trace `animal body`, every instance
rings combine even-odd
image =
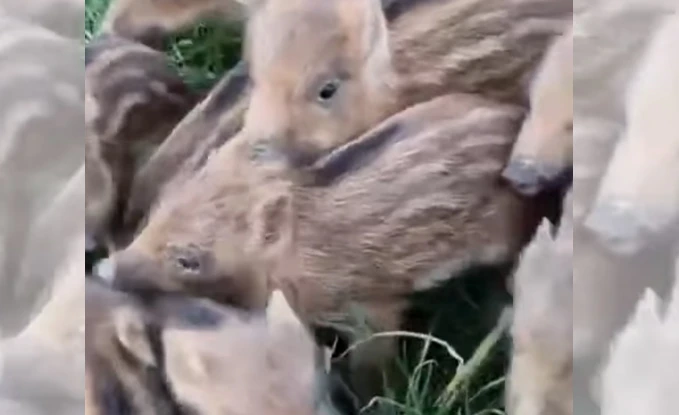
[[[86,69],[85,73],[86,103],[86,161],[89,165],[87,171],[91,179],[88,183],[88,220],[87,227],[89,236],[101,243],[123,239],[125,235],[117,235],[115,231],[120,229],[135,174],[153,152],[166,138],[175,126],[198,102],[199,96],[188,88],[179,76],[170,67],[165,55],[133,41],[109,35],[98,37],[86,46]]]
[[[353,396],[347,390],[337,386],[328,375],[326,365],[326,351],[315,344],[310,334],[288,304],[283,294],[277,290],[268,301],[266,313],[248,313],[215,305],[205,301],[190,301],[181,305],[180,312],[170,318],[163,328],[162,341],[165,353],[165,366],[168,380],[177,397],[205,415],[244,415],[252,413],[278,415],[319,415],[358,414]]]
[[[111,290],[95,281],[88,279],[85,283],[85,306],[86,310],[85,331],[85,415],[111,415],[124,413],[146,415],[182,415],[189,414],[173,398],[164,380],[163,375],[151,360],[155,356],[149,351],[141,360],[138,354],[130,353],[142,338],[150,333],[152,320],[139,300],[126,294]],[[145,344],[151,341],[144,339]]]
[[[250,312],[188,297],[158,297],[144,304],[129,295],[111,290],[94,282],[88,282],[88,319],[87,343],[89,402],[87,414],[105,415],[118,413],[232,415],[255,413],[277,415],[336,415],[336,404],[354,411],[345,414],[357,413],[350,391],[334,385],[327,373],[325,351],[316,345],[305,327],[296,316],[281,293],[274,294],[268,302],[266,312]]]
[[[272,140],[294,165],[310,165],[320,156],[358,136],[389,116],[412,105],[452,92],[475,93],[506,102],[525,104],[525,85],[552,39],[563,31],[572,14],[572,2],[560,0],[534,0],[399,1],[387,2],[384,12],[379,0],[286,1],[282,0],[248,1],[250,9],[246,32],[244,53],[250,67],[254,86],[244,128],[252,138]]]
[[[541,66],[533,79],[530,91],[530,110],[524,123],[503,176],[522,193],[530,196],[569,181],[567,175],[572,175],[573,155],[573,30],[572,27],[554,41],[544,56]]]
[[[247,68],[243,62],[235,67],[211,90],[209,94],[186,115],[135,175],[125,209],[123,227],[125,234],[132,234],[137,230],[158,200],[165,193],[164,189],[174,181],[190,176],[204,164],[210,153],[218,148],[231,138],[241,129],[243,117],[249,101],[249,82]]]
[[[668,236],[674,241],[679,221],[679,186],[676,180],[669,180],[670,177],[679,177],[679,134],[674,126],[676,111],[679,106],[679,74],[676,70],[679,59],[672,42],[679,36],[679,7],[677,11],[664,19],[654,34],[628,90],[626,100],[626,127],[617,145],[603,179],[595,202],[586,224],[603,238],[604,243],[612,249],[623,253],[636,252],[650,243],[657,243],[659,238]]]
[[[314,168],[312,184],[300,178],[267,144],[253,144],[249,137],[236,137],[212,156],[198,173],[173,189],[152,213],[148,223],[128,248],[117,253],[100,268],[100,275],[122,289],[139,292],[152,291],[189,293],[246,308],[261,308],[273,286],[284,289],[302,320],[315,327],[347,322],[352,304],[362,308],[370,325],[379,330],[397,329],[409,294],[432,287],[474,264],[494,264],[513,260],[533,228],[526,204],[498,179],[524,112],[516,106],[497,104],[479,97],[459,94],[416,106],[388,120],[363,137],[332,153]]]

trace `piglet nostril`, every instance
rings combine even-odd
[[[511,163],[502,171],[502,177],[506,180],[521,194],[527,196],[533,196],[540,192],[540,177],[538,173],[538,170],[534,164],[521,161],[516,161]]]
[[[572,182],[572,169],[531,161],[533,160],[519,159],[510,162],[502,173],[502,177],[506,180],[522,195],[531,197],[543,192],[557,189],[565,187]]]

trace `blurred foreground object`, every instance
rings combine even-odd
[[[0,15],[5,13],[14,18],[23,20],[29,23],[37,25],[63,36],[76,40],[81,40],[84,29],[85,0],[0,0]]]
[[[5,338],[0,339],[0,413],[16,415],[50,414],[59,415],[81,415],[84,404],[84,341],[83,337],[84,303],[84,210],[85,198],[83,68],[81,44],[84,2],[0,0],[0,167],[0,330]]]
[[[43,28],[0,15],[0,96],[4,98],[0,102],[0,328],[15,333],[25,322],[25,312],[33,308],[36,300],[33,293],[18,293],[18,286],[28,280],[44,285],[65,253],[62,239],[40,246],[40,252],[30,252],[42,239],[72,231],[73,227],[82,222],[83,206],[74,206],[75,211],[66,209],[57,222],[49,223],[49,211],[61,192],[67,192],[69,180],[82,165],[84,143],[83,102],[84,86],[83,79],[82,48],[79,42],[59,36]],[[85,190],[72,188],[73,192]]]
[[[674,44],[679,38],[679,10],[665,19],[655,33],[627,91],[625,104],[626,126],[606,171],[598,196],[586,224],[597,233],[608,247],[617,252],[624,253],[635,253],[659,237],[676,235],[679,218],[679,129],[677,123],[679,112],[679,51]]]
[[[675,414],[679,405],[679,339],[679,259],[677,265],[677,276],[673,294],[665,307],[661,298],[652,290],[647,290],[639,302],[633,317],[612,344],[609,362],[603,374],[602,407],[602,415]]]

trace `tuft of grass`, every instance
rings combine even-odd
[[[385,389],[383,396],[374,399],[364,412],[388,415],[504,415],[503,402],[504,378],[507,368],[508,354],[507,339],[504,335],[508,318],[503,312],[508,299],[499,297],[497,283],[508,270],[499,272],[486,270],[463,278],[457,278],[449,284],[412,300],[425,307],[415,307],[410,320],[428,323],[429,327],[377,335],[399,337],[401,345],[401,356],[396,365],[406,380],[402,386]],[[168,43],[166,51],[170,62],[189,85],[201,90],[210,88],[240,58],[241,28],[212,21],[200,24],[172,37]],[[96,34],[110,0],[86,0],[85,42],[89,42]]]
[[[207,20],[191,28],[185,30],[171,37],[167,43],[166,52],[170,63],[182,77],[188,85],[198,90],[207,90],[240,59],[242,36],[242,29],[239,24]],[[98,33],[100,24],[106,12],[110,0],[86,0],[85,21],[85,43],[91,41]]]

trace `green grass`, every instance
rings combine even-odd
[[[238,61],[241,47],[241,28],[234,24],[223,24],[213,21],[207,21],[177,34],[171,38],[166,50],[170,62],[177,70],[187,84],[199,90],[204,90],[211,86],[230,68]],[[85,25],[85,42],[89,42],[97,33],[99,25],[104,15],[109,0],[86,0]]]
[[[401,338],[401,355],[396,368],[405,375],[406,381],[399,387],[385,391],[384,396],[376,399],[372,407],[380,414],[395,415],[504,415],[503,406],[504,377],[507,367],[507,340],[501,327],[496,326],[507,299],[497,295],[502,290],[497,287],[498,275],[487,271],[483,275],[474,275],[457,280],[444,287],[414,298],[414,307],[410,316],[415,326],[409,333],[393,333]],[[209,88],[238,60],[240,51],[240,32],[238,27],[221,25],[216,22],[206,22],[173,37],[166,51],[171,62],[188,84],[200,89]],[[96,34],[98,25],[105,11],[108,0],[86,0],[86,43]],[[415,330],[430,332],[432,336],[416,334]]]

